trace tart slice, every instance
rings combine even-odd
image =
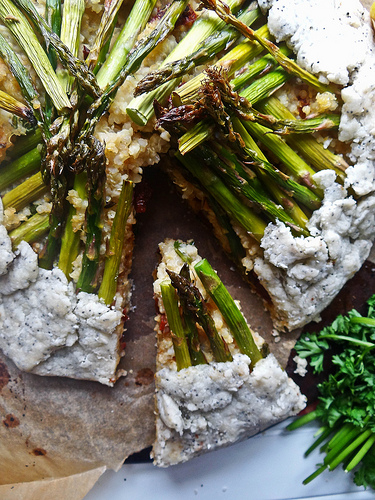
[[[298,387],[286,374],[259,335],[251,331],[240,311],[239,304],[234,301],[209,263],[198,255],[198,250],[193,244],[169,239],[159,245],[161,259],[154,284],[154,291],[159,313],[156,317],[157,347],[156,396],[156,438],[151,454],[157,466],[165,467],[186,461],[205,452],[226,446],[255,434],[276,423],[299,412],[305,405],[305,399]]]

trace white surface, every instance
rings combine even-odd
[[[308,458],[304,458],[303,454],[313,441],[313,436],[318,427],[312,424],[292,432],[284,430],[290,419],[242,443],[204,455],[187,463],[164,469],[157,468],[150,463],[140,464],[125,464],[118,473],[107,471],[84,500],[189,500],[193,499],[204,500],[228,499],[233,500],[295,500],[299,499],[330,500],[362,500],[375,499],[375,492],[369,489],[365,490],[354,485],[352,474],[345,474],[341,468],[331,472],[325,472],[305,487],[301,482],[315,470],[315,464],[322,462],[322,456],[317,449]]]

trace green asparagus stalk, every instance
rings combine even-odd
[[[170,329],[175,353],[175,357],[178,371],[191,366],[191,361],[180,314],[178,304],[175,288],[169,283],[162,283],[160,285],[163,303]]]
[[[213,33],[222,29],[226,25],[219,19],[200,17],[194,24],[187,34],[167,57],[163,62],[161,67],[169,63],[182,58],[194,52],[205,39]],[[167,95],[170,95],[173,90],[178,84],[181,79],[177,78],[170,81],[162,85],[155,90],[146,94],[134,98],[128,105],[127,112],[131,119],[138,125],[143,126],[147,124],[150,119],[154,114],[153,104],[155,100],[162,102]],[[242,3],[242,0],[231,0],[227,2],[231,9],[234,9]]]
[[[61,28],[61,23],[62,19],[61,14],[61,0],[46,0],[45,18],[51,29],[58,36],[60,36]],[[52,101],[49,95],[47,93],[46,97],[45,108],[45,115],[49,125],[51,124],[54,110]],[[53,69],[56,70],[57,64],[57,58],[56,53],[52,47],[47,48],[47,54],[50,61]]]
[[[0,108],[19,117],[24,120],[28,122],[33,127],[36,123],[33,111],[25,104],[20,102],[16,99],[5,92],[0,90]]]
[[[182,316],[185,329],[185,336],[187,340],[191,361],[193,366],[201,364],[206,364],[207,362],[206,358],[201,349],[198,333],[195,321],[189,312],[189,305],[185,297],[180,297],[180,303],[182,311]],[[190,270],[189,265],[186,261],[180,271],[180,275],[188,281],[191,282],[190,275]],[[177,240],[174,245],[177,253],[180,251],[176,247]]]
[[[273,201],[268,198],[258,188],[257,184],[252,183],[244,170],[238,162],[236,162],[236,168],[231,168],[206,146],[202,145],[200,151],[204,159],[204,164],[211,167],[215,171],[219,172],[226,185],[239,194],[244,196],[256,205],[257,208],[261,211],[272,221],[280,220],[293,229],[298,234],[303,234],[307,236],[308,232],[289,216],[282,208],[276,205]]]
[[[344,177],[343,173],[348,166],[344,159],[340,156],[336,155],[327,149],[312,136],[308,135],[299,138],[292,136],[287,137],[287,142],[303,156],[309,159],[309,161],[317,170],[330,169],[334,169],[341,179]],[[294,119],[294,116],[276,97],[272,96],[270,98],[260,102],[256,105],[260,110],[280,118]]]
[[[143,60],[155,47],[159,43],[172,31],[176,22],[187,5],[188,0],[175,0],[167,10],[151,34],[140,40],[128,54],[124,65],[114,81],[108,85],[98,100],[92,104],[87,113],[87,118],[82,128],[78,141],[79,142],[83,141],[85,137],[93,133],[96,124],[102,115],[109,107],[114,98],[118,88],[120,87],[127,77],[139,68]]]
[[[79,253],[81,243],[80,232],[73,230],[72,219],[76,213],[76,210],[71,204],[69,208],[69,213],[66,221],[63,235],[61,239],[61,245],[59,257],[58,266],[64,273],[68,280],[73,268],[73,263]],[[76,175],[74,181],[74,185],[73,187],[79,197],[83,200],[87,199],[86,188],[87,176],[85,172],[83,172]]]
[[[196,320],[202,327],[208,337],[215,361],[221,362],[232,361],[232,356],[226,343],[223,338],[219,335],[214,322],[208,311],[206,304],[197,287],[195,286],[182,276],[169,270],[167,270],[173,286],[177,291],[180,297],[183,297],[187,304],[190,312],[196,316]]]
[[[228,214],[231,218],[235,220],[259,242],[263,236],[266,224],[252,209],[238,200],[220,178],[208,169],[202,168],[202,163],[195,151],[184,156],[177,152],[176,157],[193,176],[198,179],[201,184]]]
[[[97,295],[108,305],[111,305],[114,299],[117,287],[117,281],[124,243],[125,231],[126,231],[127,221],[131,211],[133,191],[133,183],[130,181],[124,181],[117,206],[116,212],[111,231],[104,270],[103,278]]]
[[[330,88],[326,85],[319,81],[319,79],[309,72],[301,68],[292,60],[283,54],[275,44],[262,37],[249,27],[242,23],[234,16],[232,14],[226,4],[220,0],[202,0],[202,5],[207,8],[216,12],[219,17],[229,24],[235,27],[246,37],[251,40],[255,40],[274,57],[277,61],[285,70],[301,79],[315,88],[320,92],[330,91]]]
[[[206,259],[203,259],[194,266],[195,269],[207,292],[218,307],[226,322],[241,352],[249,357],[251,362],[252,369],[258,361],[263,358],[259,349],[254,340],[253,334],[248,325],[241,312],[228,291],[217,274]]]
[[[19,180],[33,173],[40,168],[42,156],[38,148],[31,149],[32,150],[2,167],[0,167],[0,191],[4,191],[3,190]]]
[[[80,35],[82,18],[85,8],[85,0],[64,0],[60,39],[69,49],[74,57],[78,56],[80,41]],[[58,72],[58,75],[63,87],[68,94],[70,93],[74,79],[69,75],[68,70],[64,69]]]
[[[42,214],[36,213],[18,227],[15,229],[9,232],[9,237],[11,238],[13,249],[17,249],[21,241],[25,241],[29,243],[33,243],[39,239],[48,232],[49,226],[49,214]]]
[[[52,30],[43,18],[39,14],[30,0],[13,0],[25,13],[31,21],[36,29],[43,37],[47,46],[52,46],[56,53],[61,64],[68,69],[71,75],[76,78],[80,85],[92,96],[97,97],[101,94],[94,74],[90,71],[85,63],[74,56],[68,48]],[[61,110],[65,107],[69,108],[72,106],[61,106],[56,105],[52,96],[56,109]],[[32,36],[36,39],[36,35],[28,24]],[[41,63],[30,59],[35,69],[35,62],[38,62],[39,68]],[[10,0],[3,0],[3,3],[10,4]],[[45,87],[46,93],[51,93],[50,89]],[[64,92],[64,99],[69,100]],[[24,15],[18,9],[19,15]],[[11,28],[13,26],[8,23],[7,26]],[[62,88],[60,83],[60,94]],[[48,60],[49,67],[51,65]]]
[[[214,63],[216,67],[225,69],[229,78],[247,63],[263,52],[263,48],[256,42],[252,42],[247,40],[236,45],[228,52],[222,56],[219,60]],[[191,79],[184,84],[175,91],[182,103],[186,103],[194,101],[198,99],[198,91],[205,79],[205,74],[202,72]],[[270,35],[267,25],[263,25],[257,32],[262,36],[269,37]]]
[[[98,286],[97,277],[99,262],[102,231],[102,226],[101,217],[104,200],[104,190],[106,174],[105,168],[106,164],[103,145],[97,140],[93,138],[90,145],[89,155],[86,159],[91,169],[87,171],[88,179],[88,207],[86,211],[86,243],[82,261],[82,269],[77,282],[77,289],[81,291],[91,293],[96,291]]]
[[[3,0],[0,4],[0,18],[10,31],[18,43],[27,55],[32,65],[39,77],[46,91],[50,96],[56,108],[60,111],[71,107],[70,102],[66,94],[58,80],[47,56],[23,13],[9,0]]]
[[[257,80],[247,88],[240,92],[240,96],[246,99],[254,105],[254,104],[270,95],[277,90],[289,79],[289,75],[282,69],[270,72]],[[200,144],[211,136],[213,129],[213,124],[210,124],[209,120],[204,120],[198,123],[180,137],[179,141],[179,150],[181,154],[185,154],[191,151]]]
[[[242,88],[248,85],[253,78],[259,75],[267,73],[272,70],[275,70],[278,64],[276,60],[269,54],[267,54],[246,67],[241,73],[233,78],[230,82],[233,90],[237,92]],[[281,46],[280,49],[282,51],[286,54],[290,54],[291,51],[285,46]]]
[[[134,92],[134,97],[153,90],[161,84],[184,75],[197,66],[204,64],[222,50],[227,48],[229,44],[238,38],[239,34],[234,28],[227,28],[216,32],[209,36],[193,53],[182,58],[164,65],[158,70],[150,73],[139,82]],[[238,18],[247,25],[250,25],[258,19],[260,15],[259,9],[247,9],[240,14]]]
[[[7,150],[7,158],[13,160],[18,158],[29,152],[33,149],[37,147],[42,141],[42,134],[39,128],[37,128],[24,135],[18,136],[14,136],[14,145],[11,149]]]
[[[96,34],[94,42],[90,48],[90,52],[86,60],[86,62],[91,70],[93,70],[97,67],[103,48],[108,42],[112,33],[117,15],[118,12],[124,0],[110,0],[104,3],[104,11],[100,21],[99,29]]]
[[[104,89],[109,83],[113,82],[118,75],[126,61],[127,55],[133,47],[139,35],[143,30],[156,4],[156,0],[136,0],[129,16],[109,55],[97,74],[97,80],[100,88]],[[90,55],[89,62],[90,64]]]
[[[321,203],[321,199],[316,192],[311,191],[308,187],[301,185],[276,168],[270,163],[268,161],[250,134],[249,134],[244,125],[238,118],[234,118],[233,121],[234,128],[240,135],[245,147],[243,149],[244,152],[254,164],[260,172],[263,170],[266,175],[262,177],[264,184],[267,185],[267,177],[272,179],[294,198],[300,202],[310,210],[314,210],[320,207]]]
[[[2,199],[4,209],[11,207],[18,211],[25,207],[32,202],[38,199],[47,192],[47,187],[44,183],[40,172],[38,172],[20,184],[10,191],[5,194]]]

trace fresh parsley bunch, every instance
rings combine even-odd
[[[303,334],[294,347],[299,357],[308,359],[310,365],[315,373],[321,373],[323,369],[323,361],[329,359],[332,366],[331,374],[318,386],[319,394],[319,402],[315,410],[299,418],[288,427],[291,431],[315,419],[319,419],[323,425],[318,432],[316,441],[306,452],[306,456],[320,445],[325,455],[323,462],[315,472],[304,480],[305,485],[326,469],[332,470],[341,464],[347,472],[357,467],[354,480],[357,485],[370,486],[375,489],[375,361],[375,294],[368,301],[368,316],[362,316],[354,309],[345,316],[339,315],[333,323],[316,334]]]

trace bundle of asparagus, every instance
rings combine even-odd
[[[1,217],[1,268],[0,314],[1,348],[21,369],[44,375],[57,375],[96,380],[112,386],[117,377],[116,369],[124,345],[122,341],[124,314],[129,308],[130,294],[129,276],[133,244],[132,227],[134,223],[133,185],[141,180],[141,166],[159,161],[158,153],[164,149],[167,141],[150,131],[146,136],[133,129],[123,109],[124,97],[136,84],[127,77],[134,74],[153,50],[138,78],[163,56],[175,42],[170,38],[162,43],[174,29],[177,21],[182,20],[174,33],[177,38],[183,36],[187,0],[177,0],[153,16],[157,0],[136,0],[125,22],[120,0],[99,4],[78,0],[52,1],[36,6],[28,0],[0,1],[0,18],[3,25],[0,37],[0,56],[9,91],[0,93],[0,108],[4,110],[2,162],[0,169]]]
[[[374,86],[369,84],[368,67],[373,71],[372,34],[368,16],[360,6],[319,5],[328,15],[317,16],[318,5],[310,5],[307,18],[303,14],[303,2],[297,2],[296,13],[288,2],[271,10],[271,23],[276,37],[294,44],[300,58],[298,64],[290,48],[274,41],[264,18],[250,19],[245,11],[231,13],[231,7],[220,0],[203,0],[200,7],[209,13],[215,12],[224,25],[197,46],[180,44],[164,61],[160,68],[146,76],[136,87],[136,98],[128,105],[128,113],[138,124],[145,124],[156,112],[157,126],[171,133],[175,161],[164,162],[168,173],[194,208],[204,211],[226,251],[250,280],[260,282],[268,293],[267,305],[278,328],[291,330],[317,318],[345,283],[359,268],[369,253],[374,235],[374,188],[372,156],[371,121],[367,117],[373,102]],[[352,59],[340,47],[343,35],[357,44],[361,40],[363,53],[354,73]],[[307,35],[312,17],[317,34],[329,33],[332,39],[329,49],[321,44],[319,37]],[[273,2],[258,2],[265,11]],[[320,68],[317,76],[304,68]],[[257,30],[248,26],[255,22],[261,25]],[[370,224],[363,224],[364,212]],[[362,150],[356,145],[365,140]],[[186,82],[177,87],[183,76]],[[363,54],[370,58],[366,65]],[[199,71],[191,72],[199,64]],[[337,60],[341,66],[336,72]]]
[[[301,394],[298,387],[279,366],[274,355],[268,352],[267,346],[259,335],[250,329],[239,307],[207,260],[200,257],[194,244],[168,239],[159,245],[161,258],[154,287],[159,313],[156,318],[156,328],[158,345],[156,381],[156,438],[152,454],[155,464],[163,467],[185,461],[204,452],[228,445],[250,436],[283,419],[300,411],[305,406],[305,398]]]

